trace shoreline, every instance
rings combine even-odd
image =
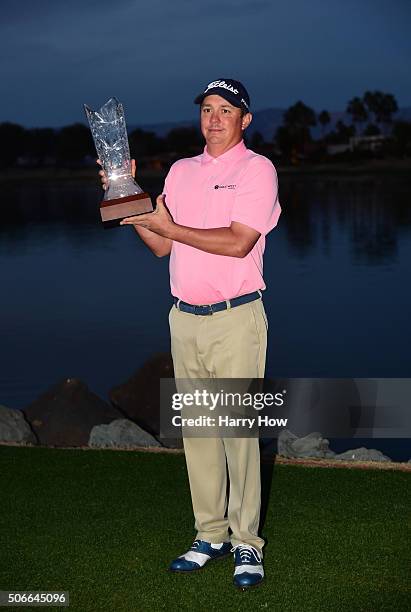
[[[361,176],[390,175],[411,177],[411,159],[400,160],[396,159],[387,160],[368,160],[364,162],[335,162],[312,164],[307,163],[296,166],[276,166],[279,177],[298,176],[344,177]],[[14,168],[0,171],[0,183],[10,183],[18,181],[74,182],[93,181],[98,187],[98,169],[93,167],[79,168],[61,168],[51,167],[49,168]],[[168,170],[149,169],[142,169],[138,174],[137,180],[164,180]]]
[[[267,464],[276,463],[280,465],[290,465],[303,467],[338,468],[369,470],[398,471],[411,472],[411,464],[407,462],[401,462],[391,461],[387,462],[356,460],[351,461],[345,460],[338,460],[330,458],[316,458],[312,457],[300,458],[289,458],[273,453],[273,456],[261,455],[261,464]],[[57,450],[68,451],[95,451],[99,452],[104,451],[147,453],[179,455],[184,453],[184,448],[152,447],[142,447],[136,446],[131,448],[121,447],[116,447],[96,448],[88,446],[49,446],[37,444],[24,444],[13,442],[1,442],[0,447],[10,447]]]

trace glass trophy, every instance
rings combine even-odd
[[[84,103],[84,107],[90,127],[98,156],[102,163],[102,167],[108,178],[108,187],[105,192],[104,198],[100,205],[100,210],[103,226],[107,228],[118,226],[124,218],[154,211],[153,206],[149,195],[142,190],[131,175],[131,167],[130,154],[123,105],[114,97],[108,100],[99,110],[94,111]]]

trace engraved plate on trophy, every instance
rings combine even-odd
[[[102,163],[103,168],[108,178],[108,187],[105,192],[104,198],[100,205],[100,211],[103,224],[105,228],[119,226],[121,219],[153,211],[153,206],[149,195],[142,190],[131,175],[131,167],[130,154],[123,105],[114,97],[108,100],[99,110],[95,111],[84,104],[84,108],[90,127],[98,156]]]

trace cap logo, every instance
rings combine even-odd
[[[214,88],[223,88],[235,94],[239,93],[238,89],[235,89],[232,85],[228,84],[223,80],[223,81],[218,80],[212,82],[208,84],[204,92],[205,93],[211,89]]]

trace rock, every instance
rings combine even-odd
[[[27,444],[37,444],[37,440],[29,424],[24,417],[22,411],[15,409],[11,409],[0,405],[0,442]]]
[[[93,447],[108,448],[124,448],[147,447],[160,447],[161,445],[155,438],[128,419],[117,419],[106,425],[100,425],[94,426],[90,433],[89,446]]]
[[[381,451],[374,449],[368,449],[364,447],[346,451],[335,455],[334,459],[338,460],[351,461],[371,461],[388,462],[393,461],[388,456],[384,455]]]
[[[368,449],[363,447],[351,450],[338,454],[329,449],[329,441],[322,437],[320,433],[316,432],[311,433],[299,439],[295,434],[285,429],[280,432],[278,439],[278,454],[290,458],[316,457],[317,458],[330,458],[343,461],[380,461],[384,462],[392,460],[376,449]]]
[[[339,438],[350,437],[356,432],[356,419],[353,415],[353,407],[360,405],[360,401],[358,389],[352,379],[330,379],[297,378],[285,380],[279,390],[286,389],[286,399],[283,411],[288,419],[288,423],[293,425],[293,431],[299,439],[305,437],[312,432],[322,432],[323,437],[329,439],[335,437]],[[281,379],[276,379],[276,386],[280,383]]]
[[[285,429],[279,433],[278,440],[278,454],[290,458],[302,458],[306,457],[329,458],[334,457],[335,453],[329,449],[329,441],[322,437],[320,433],[316,432],[311,433],[303,437],[299,438],[289,430]]]
[[[163,446],[174,448],[183,448],[182,440],[174,439],[164,439],[159,437],[160,425],[160,378],[174,378],[172,358],[169,353],[161,353],[156,355],[148,361],[126,382],[112,389],[109,393],[109,397],[114,406],[143,429],[158,439]]]
[[[54,386],[43,394],[28,406],[23,411],[37,437],[40,444],[51,446],[87,446],[91,430],[95,425],[106,424],[124,416],[115,407],[111,406],[89,390],[85,383],[75,378],[69,378]]]

